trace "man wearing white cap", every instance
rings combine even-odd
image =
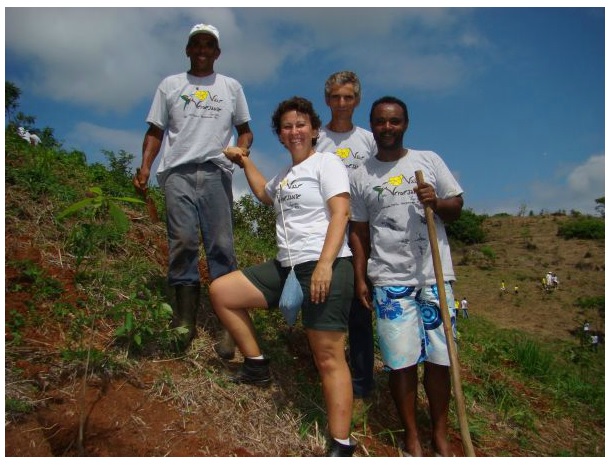
[[[169,252],[168,284],[175,289],[176,303],[172,325],[188,329],[181,338],[180,348],[186,349],[196,334],[196,318],[200,297],[199,250],[199,237],[201,232],[208,268],[209,279],[213,280],[236,269],[237,265],[233,241],[232,212],[232,179],[234,164],[224,155],[223,150],[240,151],[247,157],[254,137],[248,123],[251,118],[243,89],[238,80],[214,72],[214,63],[221,55],[219,31],[213,25],[197,24],[190,31],[185,55],[190,59],[190,71],[167,77],[159,84],[146,120],[149,126],[144,138],[141,167],[134,179],[135,188],[145,194],[154,159],[162,150],[162,155],[157,172],[157,179],[166,199]],[[234,358],[235,345],[226,330],[215,347],[222,358]]]

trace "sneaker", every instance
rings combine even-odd
[[[331,445],[327,453],[327,457],[352,457],[356,448],[357,443],[351,436],[350,441],[350,445],[345,445],[336,441],[335,439],[331,439]]]
[[[266,358],[262,359],[255,359],[245,358],[242,365],[234,376],[229,379],[236,384],[249,384],[257,386],[268,386],[271,382],[271,376],[269,368],[270,360]]]

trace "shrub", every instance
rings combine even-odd
[[[604,239],[605,235],[605,225],[603,220],[591,217],[576,217],[567,221],[559,227],[557,235],[566,239],[570,239],[574,238],[579,239]]]
[[[488,245],[484,245],[481,249],[482,254],[487,258],[493,262],[496,258],[496,254],[493,249]]]
[[[586,297],[582,297],[578,298],[574,304],[576,306],[583,309],[592,309],[596,311],[603,317],[605,312],[605,299],[604,295],[602,296]]]
[[[459,219],[445,226],[448,237],[464,244],[477,244],[485,241],[485,234],[482,225],[486,217],[485,215],[477,215],[472,210],[468,209],[463,211]]]

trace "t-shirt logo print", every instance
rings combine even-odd
[[[181,95],[181,99],[185,101],[183,109],[185,109],[193,102],[197,106],[200,102],[204,102],[209,96],[209,91],[197,89],[190,95],[184,95],[186,94]]]
[[[335,153],[341,160],[345,160],[352,156],[353,159],[358,160],[364,160],[365,156],[359,154],[359,152],[355,152],[350,148],[345,148],[339,147],[335,150]],[[354,165],[355,169],[358,165]]]
[[[397,188],[402,185],[405,181],[406,185],[409,182],[404,175],[401,174],[396,176],[391,177],[385,182],[382,185],[373,187],[373,190],[378,193],[378,202],[385,192],[391,195],[403,195],[412,190],[410,189],[407,191],[398,191]]]
[[[343,160],[349,157],[351,152],[349,148],[337,148],[335,152],[338,157]]]

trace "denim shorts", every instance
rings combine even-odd
[[[376,313],[377,330],[381,354],[386,370],[396,370],[412,366],[425,361],[440,365],[449,366],[450,362],[446,342],[446,338],[441,315],[437,285],[431,285],[419,288],[412,286],[373,287],[373,301]],[[453,337],[456,338],[456,312],[453,305],[454,299],[451,284],[446,282],[445,287],[447,305],[450,316]]]
[[[312,261],[295,265],[295,272],[302,289],[304,297],[301,312],[303,326],[308,329],[330,331],[347,331],[350,308],[353,296],[354,284],[354,275],[351,257],[336,258],[333,267],[333,272],[330,291],[324,303],[316,304],[312,303],[310,297],[310,284],[312,274],[318,262]],[[269,308],[277,308],[284,283],[290,271],[290,267],[282,267],[278,261],[274,259],[242,270],[245,276],[263,293]]]

